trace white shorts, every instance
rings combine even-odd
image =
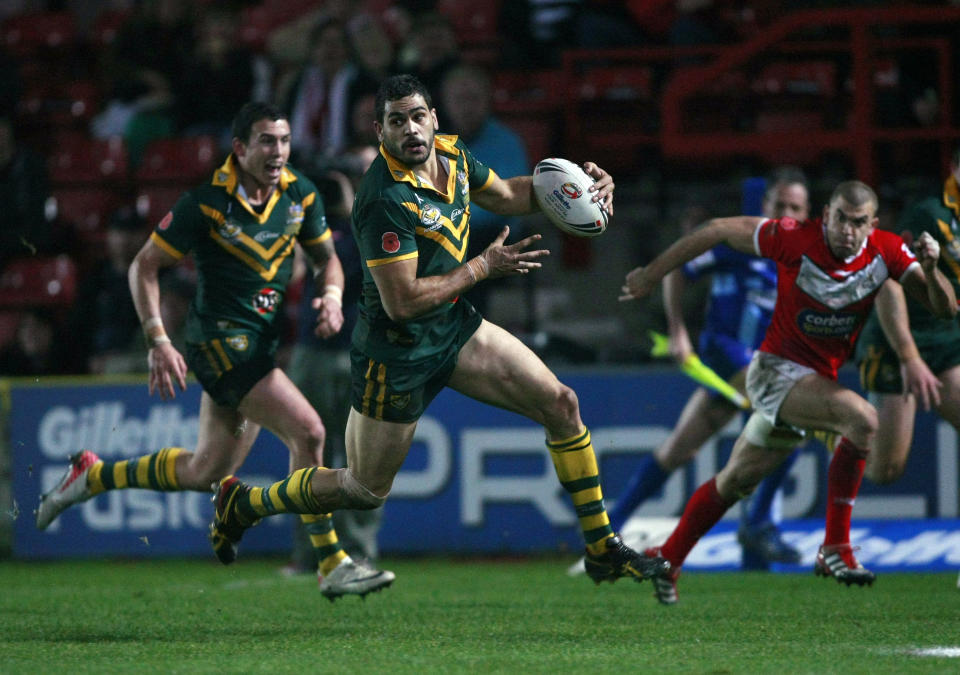
[[[786,396],[796,383],[805,376],[817,372],[811,368],[773,354],[757,350],[754,354],[749,365],[746,378],[746,391],[755,413],[760,413],[772,426],[787,426],[778,419],[779,411]]]

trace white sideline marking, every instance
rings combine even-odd
[[[945,658],[960,658],[960,647],[930,647],[928,648],[920,648],[908,651],[908,653],[914,656],[947,657]]]

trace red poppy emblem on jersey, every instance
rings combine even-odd
[[[400,243],[398,235],[393,232],[387,232],[382,235],[382,247],[385,252],[390,253],[396,253],[400,247]]]
[[[170,225],[172,221],[173,217],[172,210],[165,215],[158,225],[158,230],[166,230]]]
[[[793,230],[798,226],[798,222],[794,219],[789,217],[784,217],[780,219],[780,227],[784,230]]]

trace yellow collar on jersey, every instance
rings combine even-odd
[[[442,195],[448,202],[452,202],[456,183],[456,159],[460,154],[460,150],[455,145],[458,139],[458,135],[446,135],[436,134],[434,140],[434,146],[435,150],[449,157],[452,165],[448,168],[447,185],[443,191],[427,182],[423,182],[411,169],[391,155],[381,143],[379,151],[386,161],[391,175],[396,182],[407,182],[417,188],[424,188],[431,189]]]
[[[218,186],[225,187],[230,194],[236,194],[238,183],[239,185],[239,172],[234,155],[231,153],[224,162],[214,173],[212,184]],[[296,177],[285,165],[280,176],[279,186],[281,191],[286,190],[289,184],[297,179]]]
[[[960,217],[960,186],[954,176],[950,175],[946,180],[944,184],[943,203],[954,212],[955,216]]]

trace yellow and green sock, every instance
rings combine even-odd
[[[614,534],[604,506],[599,477],[599,472],[589,430],[585,428],[581,433],[570,438],[554,441],[546,441],[558,477],[563,487],[571,496],[588,551],[593,554],[603,553],[605,549],[605,541]]]
[[[90,492],[94,495],[110,490],[130,488],[140,488],[161,491],[177,491],[181,489],[178,482],[175,469],[176,459],[185,449],[178,447],[166,447],[155,453],[137,458],[110,462],[101,461],[94,464],[88,473],[87,484]]]

